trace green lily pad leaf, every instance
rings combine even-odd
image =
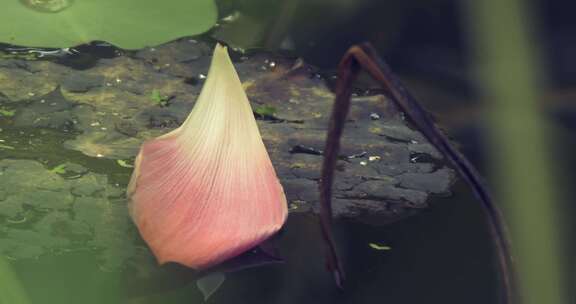
[[[61,1],[50,1],[12,0],[4,2],[0,14],[2,22],[0,29],[0,42],[26,46],[64,48],[97,40],[108,42],[125,49],[136,49],[160,44],[177,38],[201,33],[207,31],[216,23],[217,11],[213,0],[173,0],[168,4],[155,0],[88,0],[66,1],[65,5],[58,5],[54,7],[46,6],[47,2],[63,2]],[[35,5],[45,5],[44,7],[35,7]]]

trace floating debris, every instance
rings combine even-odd
[[[134,166],[128,163],[125,160],[119,159],[116,161],[119,166],[127,168],[133,168]]]
[[[390,246],[378,244],[379,243],[368,243],[369,247],[375,250],[382,251],[387,251],[393,249]]]
[[[379,156],[369,156],[368,159],[370,162],[380,161],[381,159],[381,157]]]

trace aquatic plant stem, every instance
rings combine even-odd
[[[537,53],[539,44],[535,37],[526,1],[509,0],[464,1],[473,49],[476,62],[476,71],[482,84],[486,107],[486,123],[488,131],[490,163],[498,198],[502,203],[510,227],[513,253],[516,259],[519,293],[524,304],[558,304],[569,303],[566,294],[560,245],[562,222],[557,209],[558,195],[552,167],[552,157],[548,152],[552,146],[546,133],[547,126],[539,100],[542,94],[540,90],[542,82]]]
[[[500,212],[494,203],[482,179],[473,166],[450,142],[446,136],[436,127],[430,116],[393,74],[388,66],[379,57],[374,49],[368,44],[362,44],[349,49],[341,61],[338,68],[338,81],[336,87],[336,97],[330,121],[324,155],[320,187],[321,218],[323,234],[328,244],[328,251],[327,259],[330,270],[337,274],[336,281],[340,285],[339,279],[343,276],[337,255],[331,230],[332,223],[331,190],[339,147],[340,138],[342,134],[346,117],[350,107],[352,85],[362,67],[363,69],[381,85],[387,96],[408,118],[427,139],[452,165],[471,187],[480,201],[486,213],[495,245],[505,292],[504,303],[511,303],[514,292],[512,260],[506,231]]]
[[[336,283],[339,288],[343,287],[344,273],[338,255],[332,231],[333,222],[331,198],[335,168],[340,148],[340,141],[344,128],[344,123],[350,108],[350,100],[352,92],[352,83],[360,70],[360,66],[355,62],[346,58],[352,58],[347,54],[340,63],[337,83],[336,88],[336,97],[330,118],[326,143],[324,149],[324,156],[319,187],[320,195],[320,215],[322,232],[327,248],[326,257],[328,270],[333,273]]]

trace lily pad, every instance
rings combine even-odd
[[[181,37],[202,33],[211,28],[216,22],[217,12],[213,0],[174,0],[167,4],[154,0],[90,0],[68,1],[50,1],[13,0],[4,2],[0,13],[0,17],[3,21],[3,25],[0,29],[0,41],[12,44],[39,47],[65,48],[97,40],[105,41],[126,49],[138,49],[146,46],[157,45]]]

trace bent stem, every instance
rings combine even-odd
[[[336,86],[336,99],[332,110],[326,142],[320,185],[321,223],[322,232],[327,244],[327,267],[334,273],[337,285],[341,287],[344,274],[337,254],[332,231],[332,218],[331,195],[335,169],[341,138],[345,122],[350,106],[352,90],[352,85],[361,68],[368,72],[382,87],[388,98],[400,109],[405,113],[408,118],[426,138],[450,163],[460,175],[470,186],[480,201],[487,216],[491,232],[496,249],[505,293],[503,303],[512,303],[515,296],[514,272],[507,233],[500,210],[496,207],[490,194],[482,179],[472,164],[452,145],[448,139],[435,125],[430,116],[393,74],[387,64],[380,59],[372,46],[366,43],[350,48],[341,61],[338,68],[338,80]]]

